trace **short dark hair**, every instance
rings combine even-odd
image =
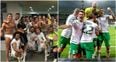
[[[34,26],[30,26],[30,30],[32,28],[34,28]]]
[[[19,34],[20,36],[21,32],[17,32],[19,31],[15,32],[13,35],[13,39],[16,35],[17,34]]]
[[[12,16],[12,13],[7,13],[7,16],[10,15]]]
[[[32,28],[36,29],[33,27],[35,26],[32,26],[28,29],[30,30]]]
[[[18,30],[19,28],[23,28],[22,29],[26,28],[26,26],[23,22],[19,22],[17,25]]]
[[[16,13],[16,15],[20,15],[20,13]]]
[[[32,18],[34,19],[35,22],[36,18],[39,18],[37,17]]]

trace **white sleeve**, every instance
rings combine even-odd
[[[73,22],[73,20],[77,19],[72,15],[71,15],[69,16],[68,17],[66,21],[66,24],[69,25]]]
[[[13,43],[17,40],[14,39],[10,42]]]
[[[13,43],[17,41],[14,39],[13,39],[10,44],[11,44],[11,47]]]

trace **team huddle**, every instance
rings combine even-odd
[[[100,59],[101,48],[103,41],[105,42],[106,50],[106,57],[109,58],[110,54],[110,47],[109,40],[110,42],[110,37],[108,29],[108,18],[111,17],[113,18],[111,19],[115,19],[114,16],[113,12],[112,12],[111,8],[108,7],[107,10],[109,11],[110,15],[106,15],[104,14],[104,10],[100,8],[99,9],[96,7],[96,3],[94,2],[92,3],[92,7],[86,8],[85,11],[77,9],[74,10],[73,14],[69,15],[66,21],[66,24],[64,25],[59,26],[60,29],[65,29],[62,32],[59,45],[61,46],[58,49],[58,51],[59,57],[61,53],[67,44],[70,42],[70,46],[69,53],[70,58],[79,58],[84,57],[85,54],[86,59],[93,59],[97,56],[98,59]]]
[[[20,58],[21,60],[23,57],[23,62],[25,62],[25,60],[26,52],[29,50],[33,50],[34,52],[44,50],[45,56],[45,61],[47,61],[47,56],[49,56],[49,53],[53,52],[54,62],[55,62],[58,60],[56,59],[61,57],[61,54],[66,47],[68,43],[70,47],[68,52],[69,58],[75,58],[73,59],[85,57],[87,59],[95,59],[96,57],[100,59],[101,48],[103,41],[105,42],[106,50],[106,57],[109,58],[110,56],[110,45],[109,40],[110,42],[110,37],[108,29],[108,18],[115,19],[114,14],[109,6],[107,9],[108,12],[109,10],[110,15],[105,15],[104,13],[104,9],[100,8],[97,8],[96,3],[97,2],[93,2],[92,5],[92,7],[85,8],[85,10],[80,9],[76,8],[73,12],[73,13],[68,16],[66,22],[66,24],[58,26],[57,17],[52,19],[51,17],[50,20],[44,16],[43,15],[43,19],[41,16],[37,16],[32,18],[27,16],[20,19],[16,17],[15,21],[16,20],[19,20],[14,22],[13,18],[12,20],[12,15],[10,12],[7,16],[7,19],[3,21],[3,22],[2,26],[0,30],[3,31],[3,30],[5,31],[4,38],[5,36],[6,50],[6,62],[9,62],[9,54],[10,52],[11,56],[16,57],[18,60],[20,62]],[[61,34],[60,39],[58,36],[58,34],[56,33],[58,29],[63,29]],[[58,41],[58,46],[57,44],[54,45],[54,41]],[[17,16],[20,14],[18,13],[15,15]],[[58,39],[59,38],[59,41]]]

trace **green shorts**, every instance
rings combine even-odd
[[[75,44],[71,43],[70,46],[70,54],[77,54],[78,52],[78,46],[79,48],[78,44]]]
[[[92,56],[94,52],[94,43],[92,42],[88,42],[90,43],[81,43],[81,48],[85,49],[86,57],[88,59],[92,59]]]
[[[110,37],[109,33],[100,33],[98,36],[97,46],[101,46],[104,40],[104,42],[106,47],[109,47],[110,46],[109,41],[110,41]]]
[[[59,47],[61,48],[65,48],[67,44],[70,44],[70,38],[66,38],[62,36],[61,35],[59,42]]]

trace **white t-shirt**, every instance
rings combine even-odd
[[[37,35],[36,40],[38,41],[45,42],[46,40],[46,39],[43,33],[41,31],[41,33]]]
[[[85,22],[84,23],[82,31],[83,33],[81,39],[81,43],[93,42],[93,38],[95,38],[96,33],[95,35],[95,30],[97,26],[98,25],[91,20],[88,20]]]
[[[75,20],[70,24],[72,27],[72,33],[70,43],[79,44],[80,42],[80,40],[82,33],[83,22],[78,21],[80,20]]]
[[[71,36],[72,30],[71,28],[67,28],[63,30],[61,34],[61,36],[68,38],[72,37]],[[76,19],[76,17],[72,14],[70,15],[69,15],[66,21],[66,25],[68,25]]]
[[[36,37],[35,39],[36,35],[37,34],[29,32],[27,35],[28,41],[28,45],[30,46],[34,46],[35,45],[35,41]]]
[[[105,15],[103,16],[98,18],[98,22],[102,30],[102,32],[108,32],[108,26],[109,26],[107,17],[110,15]]]
[[[11,46],[11,56],[15,56],[15,52],[16,54],[15,50],[14,50],[12,45],[14,44],[12,43],[16,43],[17,47],[16,45],[16,48],[19,49],[20,43],[21,42],[19,38],[19,40],[13,39],[10,44]]]

